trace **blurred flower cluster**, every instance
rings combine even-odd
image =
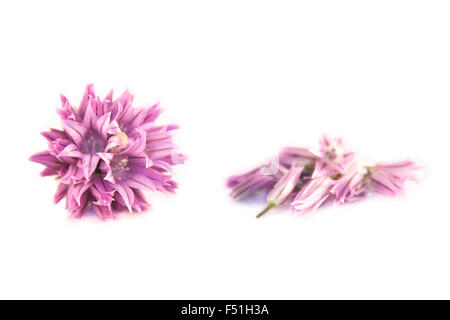
[[[326,202],[332,200],[336,204],[341,204],[358,200],[367,196],[370,191],[390,196],[394,196],[404,193],[405,181],[412,180],[416,181],[416,171],[420,168],[416,163],[408,160],[388,163],[377,163],[372,166],[362,165],[354,153],[345,147],[341,138],[330,138],[324,135],[320,140],[318,152],[309,149],[293,147],[284,148],[273,161],[257,167],[245,173],[230,177],[227,182],[227,186],[232,188],[231,194],[232,198],[241,199],[250,197],[261,191],[268,192],[267,199],[267,206],[257,217],[261,216],[273,208],[289,202],[291,210],[299,214],[313,211]]]

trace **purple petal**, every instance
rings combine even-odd
[[[133,156],[129,156],[128,159],[128,163],[131,165],[148,168],[150,167],[155,163],[144,153],[140,154],[142,155]],[[171,166],[168,166],[170,171],[171,167]]]
[[[107,218],[114,218],[114,215],[111,208],[107,206],[103,206],[95,204],[92,205],[93,210],[99,218],[103,220]]]
[[[95,125],[97,120],[97,117],[95,113],[93,103],[94,105],[93,99],[89,99],[85,112],[83,120],[82,125],[84,128],[94,128]]]
[[[296,164],[292,164],[290,170],[277,182],[272,190],[269,194],[267,198],[267,202],[275,204],[277,206],[281,205],[289,196],[296,186],[300,178],[302,172],[304,168],[303,166],[297,166]]]
[[[68,185],[66,184],[60,183],[57,188],[56,194],[54,196],[54,203],[56,204],[60,202],[66,195],[68,189]]]
[[[114,190],[110,185],[106,185],[109,183],[104,181],[98,176],[95,176],[93,180],[94,184],[90,187],[91,194],[95,197],[96,201],[92,203],[99,205],[106,206],[110,206],[113,200]]]
[[[90,99],[95,96],[95,93],[93,88],[93,84],[89,84],[86,89],[85,93],[80,104],[78,112],[80,117],[83,118]]]
[[[97,166],[100,159],[101,158],[97,155],[84,154],[82,157],[84,175],[87,180],[92,174],[95,170]]]
[[[138,212],[140,212],[148,210],[150,206],[146,200],[142,192],[138,190],[135,190],[135,200],[133,204],[133,209]]]
[[[98,152],[97,154],[100,158],[101,159],[104,161],[107,166],[111,165],[110,164],[111,159],[112,161],[113,155],[112,153],[102,152]]]
[[[50,142],[57,139],[62,139],[67,140],[67,137],[64,131],[58,130],[53,128],[49,130],[51,131],[41,132],[42,137],[43,136]]]
[[[232,190],[231,195],[234,198],[238,199],[242,199],[250,196],[259,191],[266,190],[274,185],[276,179],[272,176],[258,174],[249,178],[238,185]]]
[[[126,206],[130,212],[132,212],[132,208],[131,206],[133,202],[134,204],[135,197],[133,191],[127,186],[122,185],[118,184],[115,184],[114,187],[117,192],[120,196]]]
[[[130,187],[138,189],[145,189],[153,191],[155,191],[155,185],[151,179],[144,175],[137,173],[128,173],[126,177],[126,181],[125,183]]]
[[[82,158],[82,156],[83,156],[79,150],[78,146],[74,145],[76,144],[70,143],[72,144],[67,145],[62,151],[58,153],[58,157],[64,157],[62,156],[69,157]]]
[[[50,176],[58,174],[58,171],[61,169],[58,167],[47,167],[39,174],[44,177],[46,176]]]
[[[128,120],[127,122],[128,122],[127,128],[130,129],[136,128],[140,126],[143,122],[145,119],[147,112],[145,109],[141,108],[139,109],[134,109],[134,111],[133,118]]]
[[[92,184],[92,182],[88,182],[81,184],[81,183],[74,186],[73,191],[73,196],[78,204],[79,205],[81,205],[81,199],[84,194],[88,191]]]
[[[111,120],[115,120],[114,121],[122,114],[123,108],[123,104],[118,101],[114,101],[111,107]]]
[[[50,167],[56,168],[60,168],[63,164],[55,157],[50,154],[49,151],[45,151],[37,153],[30,157],[30,161],[36,162],[44,165]]]
[[[110,123],[110,117],[111,113],[109,112],[108,112],[97,119],[95,123],[94,127],[101,135],[105,141],[107,138],[107,134],[109,129]]]
[[[313,177],[299,192],[295,198],[291,205],[291,209],[300,214],[315,210],[331,195],[331,191],[336,182],[332,179],[325,175],[321,176]]]
[[[72,138],[76,145],[80,146],[83,139],[87,131],[88,130],[79,123],[71,120],[63,120],[62,125],[66,134]]]

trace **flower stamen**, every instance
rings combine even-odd
[[[119,143],[119,145],[112,147],[111,150],[113,153],[117,153],[119,152],[127,146],[128,142],[128,137],[124,132],[120,132],[113,136]]]

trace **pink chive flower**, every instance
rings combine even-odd
[[[287,147],[282,149],[279,155],[279,159],[280,165],[285,166],[283,167],[290,168],[294,163],[297,164],[310,165],[314,163],[320,158],[312,152],[306,148],[291,147]]]
[[[267,197],[267,201],[268,205],[257,217],[258,218],[260,217],[270,210],[271,208],[282,205],[285,201],[291,194],[296,187],[300,179],[301,174],[303,171],[304,167],[294,162],[291,167],[278,181],[270,192]]]
[[[284,176],[278,181],[272,190],[268,195],[267,200],[269,204],[272,203],[276,206],[280,205],[284,202],[294,189],[299,181],[302,172],[305,167],[295,164],[293,164],[288,172],[286,172]]]
[[[62,106],[58,111],[62,121],[62,130],[52,129],[41,134],[48,140],[48,149],[31,156],[30,160],[42,164],[47,167],[41,172],[42,176],[55,176],[59,182],[54,199],[56,204],[66,197],[66,208],[74,218],[80,218],[90,207],[102,219],[114,217],[114,213],[127,209],[131,212],[140,212],[148,209],[149,205],[144,196],[142,190],[159,191],[165,193],[173,193],[178,185],[172,179],[172,166],[181,163],[185,160],[186,156],[176,153],[176,148],[172,141],[172,131],[179,127],[175,125],[156,125],[155,121],[163,110],[157,105],[135,109],[132,105],[133,97],[127,90],[115,100],[112,91],[102,100],[94,94],[93,85],[88,85],[79,107],[72,106],[65,96],[61,96]]]
[[[294,163],[298,166],[306,167],[300,174],[305,177],[311,174],[311,169],[314,162],[318,157],[308,150],[303,148],[293,148],[289,147],[282,150],[278,157],[278,162],[274,164],[272,162],[261,165],[241,174],[235,175],[228,178],[226,183],[227,187],[232,188],[231,196],[236,199],[244,199],[252,196],[260,192],[264,192],[272,189],[275,185],[289,170]]]
[[[259,218],[271,209],[290,201],[290,209],[297,213],[303,213],[314,211],[329,199],[334,199],[335,204],[341,204],[358,200],[367,196],[370,191],[390,195],[398,195],[404,191],[404,185],[407,180],[415,180],[415,174],[418,167],[414,162],[406,161],[391,163],[379,163],[372,167],[361,166],[356,159],[356,154],[345,147],[341,138],[331,138],[323,136],[319,144],[319,151],[315,153],[305,148],[291,147],[285,148],[277,155],[278,163],[258,167],[250,171],[240,175],[230,177],[227,184],[232,190],[231,195],[236,198],[249,197],[259,192],[268,192],[266,208],[257,217]],[[272,170],[267,170],[268,166]]]
[[[244,173],[239,175],[231,176],[227,181],[227,186],[232,188],[231,196],[236,199],[244,199],[252,196],[256,193],[260,191],[267,190],[273,187],[277,180],[277,178],[280,174],[280,171],[273,175],[268,175],[264,173],[264,168],[268,168],[269,164],[259,166]]]
[[[337,180],[332,192],[334,195],[335,203],[340,204],[347,202],[351,202],[359,200],[365,197],[368,193],[368,174],[366,169],[360,168],[359,169],[358,164],[355,160],[349,167],[346,172],[341,178]]]
[[[416,173],[420,167],[414,162],[406,160],[402,161],[389,163],[380,163],[376,164],[372,167],[368,167],[370,184],[374,191],[378,193],[390,196],[395,196],[403,194],[405,189],[404,185],[407,180],[417,181]]]
[[[349,164],[353,160],[355,156],[354,152],[349,151],[344,145],[342,138],[330,138],[324,135],[319,143],[319,158],[317,162],[317,170],[321,171],[326,170],[330,174],[334,174],[334,175],[343,173],[345,166]]]
[[[320,175],[322,176],[313,177],[299,192],[291,204],[291,208],[295,213],[302,214],[307,212],[316,210],[331,194],[332,189],[336,183],[336,181],[330,177],[326,175]]]

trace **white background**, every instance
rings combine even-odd
[[[0,298],[198,298],[273,299],[334,298],[450,298],[450,211],[448,207],[450,48],[450,3],[446,1],[159,1],[121,1],[2,1],[0,5],[1,175],[0,248]],[[141,215],[121,215],[115,220],[102,222],[92,216],[74,221],[66,215],[63,203],[55,207],[52,202],[56,181],[38,176],[43,167],[27,160],[32,153],[46,149],[46,142],[39,132],[59,125],[56,109],[61,91],[76,105],[80,100],[86,84],[92,82],[102,97],[112,88],[118,93],[128,87],[135,95],[135,106],[147,105],[159,101],[166,112],[160,120],[181,124],[175,140],[190,160],[175,172],[180,185],[177,196],[150,195],[153,210]],[[411,158],[426,166],[420,184],[409,184],[406,196],[393,199],[376,196],[356,204],[326,208],[311,214],[295,217],[285,209],[275,210],[259,221],[254,216],[264,205],[263,199],[242,203],[231,200],[224,185],[226,177],[261,163],[285,145],[315,146],[322,132],[344,137],[348,145],[369,159],[387,161]]]

